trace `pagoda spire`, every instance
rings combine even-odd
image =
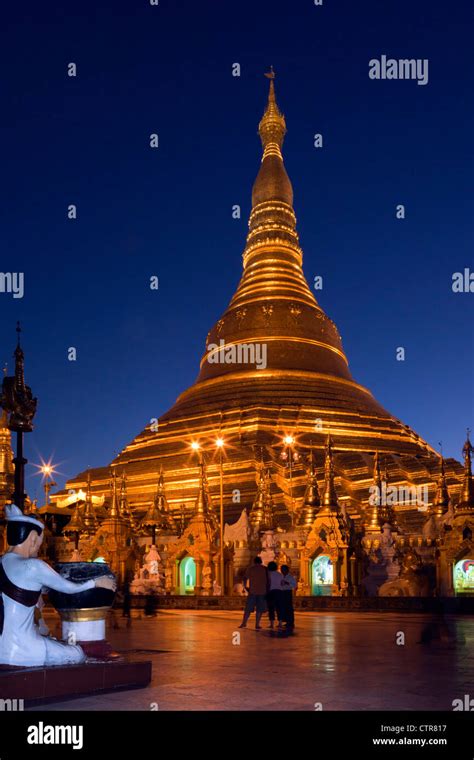
[[[94,534],[98,526],[98,521],[93,506],[91,488],[91,475],[90,470],[88,470],[87,477],[87,482],[86,495],[83,519],[84,525],[87,533],[90,535]]]
[[[296,227],[296,218],[293,206],[293,188],[285,168],[282,151],[286,128],[285,118],[277,103],[275,88],[275,73],[272,68],[266,75],[269,80],[268,98],[258,129],[263,149],[260,166],[252,190],[252,208],[249,220],[249,229],[243,254],[243,274],[237,289],[226,311],[209,332],[197,383],[237,372],[253,372],[256,368],[271,371],[315,371],[353,382],[338,331],[331,319],[323,312],[305,278],[302,266],[303,256]],[[266,347],[265,367],[254,361],[241,360],[223,361],[221,356],[228,349],[242,344]]]
[[[259,124],[258,130],[264,151],[262,158],[262,163],[268,155],[277,155],[282,161],[282,156],[281,149],[286,131],[286,125],[284,116],[280,111],[276,101],[274,82],[275,77],[275,73],[272,66],[270,72],[265,73],[265,76],[270,79],[267,107]]]
[[[69,522],[63,529],[62,533],[67,536],[71,536],[74,541],[74,552],[72,556],[72,561],[77,561],[80,559],[79,554],[79,541],[82,533],[86,532],[86,528],[79,506],[79,499],[77,499],[75,505],[73,513]]]
[[[176,532],[176,527],[174,519],[170,511],[168,502],[165,491],[165,487],[163,470],[161,465],[158,481],[157,490],[154,500],[155,508],[159,517],[159,529],[172,533]]]
[[[326,512],[338,512],[339,506],[334,480],[334,468],[333,461],[332,440],[329,434],[326,442],[325,465],[325,485],[322,499],[323,511]]]
[[[321,502],[316,473],[313,448],[311,448],[309,460],[309,465],[307,473],[307,483],[302,504],[298,511],[296,521],[296,527],[311,528],[312,525],[320,508]]]
[[[162,470],[160,474],[157,491],[145,515],[140,522],[140,529],[151,529],[152,541],[152,545],[155,545],[156,534],[162,527],[162,515],[160,507],[160,503],[161,494],[165,495],[163,491],[164,484],[162,478]]]
[[[120,511],[123,516],[127,516],[128,508],[127,504],[126,489],[126,479],[125,474],[123,471],[122,474],[120,488],[120,497],[119,501],[120,505]]]
[[[259,468],[259,478],[257,488],[257,492],[249,514],[249,521],[252,527],[257,531],[273,530],[273,501],[271,495],[271,475],[269,469],[265,467],[263,460],[261,460]]]
[[[198,495],[195,503],[194,512],[194,516],[210,516],[211,510],[211,506],[209,502],[209,495],[204,461],[201,459],[199,466],[199,486]]]
[[[472,466],[471,455],[474,450],[470,440],[470,430],[468,429],[467,434],[467,438],[462,450],[464,461],[464,470],[462,490],[457,508],[459,510],[474,510],[474,483],[472,473]]]
[[[381,529],[381,524],[383,520],[383,511],[381,508],[382,480],[380,464],[378,451],[376,451],[374,456],[373,477],[373,484],[374,492],[372,495],[372,500],[369,500],[368,519],[365,528],[365,532],[379,533]]]
[[[444,457],[441,455],[441,462],[440,473],[437,485],[437,489],[431,510],[431,514],[435,516],[441,516],[448,510],[450,497],[446,481],[445,470]]]
[[[111,478],[111,505],[107,516],[120,519],[122,517],[121,512],[119,499],[118,495],[117,484],[117,476],[115,468],[113,468]]]

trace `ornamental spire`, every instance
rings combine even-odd
[[[368,513],[368,518],[365,530],[366,533],[380,533],[381,529],[381,524],[383,516],[383,510],[380,510],[382,489],[382,481],[380,464],[378,451],[376,451],[374,456],[373,477],[373,492],[369,500],[369,505],[371,508]]]
[[[276,101],[274,82],[275,77],[275,73],[272,66],[270,72],[265,73],[265,76],[270,79],[267,107],[259,124],[258,130],[264,150],[262,161],[269,155],[275,155],[282,159],[281,149],[286,131],[286,125],[284,116],[280,111]]]
[[[132,532],[136,532],[137,528],[132,510],[129,507],[127,497],[127,493],[126,478],[125,471],[122,472],[120,489],[119,508],[120,514],[127,524],[132,531]]]
[[[93,535],[98,527],[98,521],[93,507],[91,487],[91,474],[89,468],[87,475],[87,482],[86,495],[83,519],[86,531],[90,534]]]
[[[166,496],[163,470],[161,465],[158,481],[157,490],[154,500],[155,507],[160,517],[160,521],[159,526],[162,531],[175,532],[176,528],[174,519],[170,511],[168,501]]]
[[[431,514],[437,516],[442,516],[448,509],[450,497],[446,481],[444,461],[444,457],[441,455],[441,465],[436,494],[432,505]]]
[[[311,448],[309,460],[309,466],[307,472],[307,483],[302,504],[298,512],[296,522],[297,527],[311,528],[314,521],[319,510],[321,502],[320,497],[316,472],[313,449]]]
[[[283,203],[290,207],[292,218],[288,215],[286,222],[291,224],[292,242],[300,253],[296,228],[296,219],[292,208],[293,202],[293,191],[291,183],[285,169],[281,150],[286,132],[286,124],[285,119],[278,106],[276,100],[274,82],[275,74],[272,67],[271,71],[265,74],[270,80],[268,99],[266,108],[258,127],[263,149],[260,169],[254,184],[252,192],[252,205],[253,209],[265,202],[274,201]],[[251,216],[250,223],[250,230],[255,226]]]
[[[199,464],[200,475],[199,480],[199,487],[198,496],[195,503],[194,512],[194,516],[201,515],[209,516],[211,510],[211,506],[209,500],[207,481],[205,466],[204,462],[201,460]]]
[[[470,440],[470,431],[468,428],[467,433],[467,438],[462,451],[464,459],[464,472],[463,483],[458,509],[474,509],[474,483],[472,473],[472,469],[471,454],[474,450]]]
[[[114,466],[111,475],[111,505],[108,513],[108,517],[120,518],[122,517],[121,513],[120,506],[117,489],[117,476],[116,471]]]
[[[252,208],[248,225],[249,229],[243,254],[243,272],[241,280],[228,308],[208,334],[198,382],[237,372],[254,372],[256,368],[268,371],[313,371],[352,381],[347,361],[336,326],[320,307],[304,276],[302,265],[303,256],[296,227],[292,185],[285,168],[281,150],[286,131],[285,119],[278,106],[275,93],[275,74],[272,68],[267,74],[269,81],[268,100],[258,128],[264,152],[252,190]],[[239,348],[242,343],[251,348],[250,360],[244,358]],[[265,360],[258,364],[255,351],[265,350]],[[235,352],[227,360],[227,351]]]
[[[339,507],[337,495],[334,482],[334,468],[333,463],[332,440],[328,434],[326,445],[325,466],[325,483],[322,502],[323,506],[323,511],[337,512]]]
[[[257,493],[250,511],[249,518],[250,523],[255,531],[264,531],[273,529],[273,501],[271,495],[271,475],[269,469],[266,468],[262,460],[260,464],[259,482],[257,488]]]

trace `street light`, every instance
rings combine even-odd
[[[215,442],[216,447],[219,453],[220,477],[220,578],[222,590],[222,595],[225,595],[225,580],[224,575],[225,571],[224,562],[224,514],[223,491],[223,450],[226,442],[220,437],[218,437]]]
[[[44,460],[41,465],[34,465],[38,470],[37,474],[41,474],[43,479],[43,486],[45,494],[45,505],[49,507],[49,503],[50,492],[53,487],[58,484],[54,481],[54,476],[56,472],[55,466],[51,464],[51,460],[45,463]]]

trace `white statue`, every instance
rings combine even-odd
[[[155,545],[151,545],[145,557],[143,566],[135,573],[134,579],[129,587],[132,594],[141,594],[156,593],[161,594],[164,590],[165,578],[163,574],[160,570],[161,557]]]
[[[0,664],[19,666],[45,666],[81,663],[87,658],[79,645],[62,643],[52,638],[42,635],[34,620],[34,611],[43,590],[49,588],[64,593],[76,593],[94,588],[96,586],[115,590],[116,581],[108,577],[101,577],[81,583],[74,583],[63,578],[46,563],[37,558],[43,539],[44,524],[36,518],[24,515],[16,505],[6,505],[5,510],[7,525],[7,541],[10,547],[0,560]]]
[[[250,527],[247,510],[243,509],[239,518],[234,524],[225,524],[224,533],[224,542],[247,541],[250,534]]]
[[[259,553],[259,557],[260,556],[264,565],[267,566],[270,562],[275,560],[277,544],[274,535],[274,531],[270,530],[264,532],[261,539],[262,550]]]

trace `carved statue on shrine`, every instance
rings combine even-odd
[[[378,592],[379,596],[426,596],[429,592],[429,580],[424,571],[423,563],[421,558],[414,549],[410,548],[401,554],[401,567],[399,577],[385,583],[380,587]]]
[[[212,590],[212,570],[209,564],[206,563],[203,568],[202,573],[202,595],[210,595]]]

